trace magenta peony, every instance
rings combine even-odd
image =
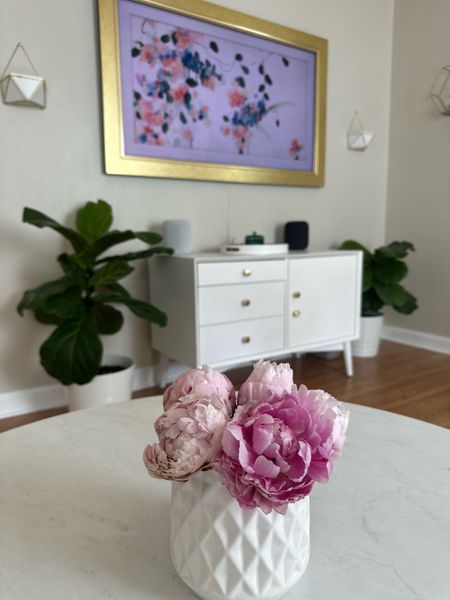
[[[201,469],[209,466],[214,460],[221,446],[222,435],[228,420],[227,408],[225,402],[215,394],[193,394],[185,396],[171,404],[155,423],[155,430],[158,435],[159,443],[147,446],[144,451],[144,462],[150,475],[157,478],[179,481],[184,481]]]
[[[285,514],[288,503],[297,501],[308,495],[316,481],[327,482],[332,469],[332,459],[340,455],[345,438],[349,417],[348,413],[336,399],[321,390],[308,391],[303,385],[297,390],[294,386],[292,391],[279,394],[266,390],[258,399],[254,393],[251,401],[237,408],[235,415],[226,428],[222,440],[222,448],[215,466],[230,494],[236,498],[242,508],[249,509],[260,507],[266,514],[273,510]]]
[[[213,395],[218,395],[226,403],[228,414],[231,416],[236,405],[234,388],[230,380],[224,375],[207,366],[187,371],[179,376],[165,391],[163,397],[164,410],[166,411],[171,405],[182,397],[191,394],[198,394],[207,397]]]
[[[293,372],[289,364],[285,363],[276,364],[264,361],[259,361],[254,367],[252,373],[242,385],[238,394],[238,404],[242,405],[249,401],[256,400],[262,397],[265,392],[269,390],[274,394],[280,395],[284,392],[290,392],[294,386],[293,377]]]

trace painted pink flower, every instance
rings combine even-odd
[[[172,404],[157,420],[155,424],[155,429],[160,443],[149,445],[145,448],[143,457],[146,468],[152,477],[178,481],[185,481],[198,471],[211,465],[220,449],[223,432],[228,421],[226,405],[218,395],[206,396],[199,394],[192,394],[183,397]]]
[[[172,94],[176,102],[183,103],[184,103],[184,99],[185,95],[188,91],[188,87],[184,85],[180,85],[180,86],[172,90]]]
[[[234,387],[229,378],[206,365],[199,368],[189,370],[181,374],[165,391],[163,397],[164,410],[167,411],[172,404],[179,400],[184,396],[191,394],[197,394],[206,397],[216,395],[225,403],[227,409],[228,415],[232,415],[236,404]]]
[[[238,107],[242,105],[245,101],[246,99],[246,95],[245,93],[241,91],[236,89],[233,89],[228,92],[228,97],[229,103],[231,107]]]
[[[142,118],[149,126],[156,127],[161,127],[164,121],[164,118],[162,114],[159,110],[154,111],[151,103],[145,100],[141,99],[139,104],[140,112]]]
[[[294,158],[298,158],[300,152],[303,148],[303,145],[297,140],[299,139],[294,139],[291,141],[291,145],[289,150],[289,154]]]
[[[210,90],[215,90],[216,80],[214,77],[208,77],[204,79],[203,78],[202,84],[204,87]]]
[[[340,455],[345,438],[349,417],[348,413],[338,401],[321,390],[309,391],[302,385],[297,391],[294,387],[291,393],[273,394],[270,390],[257,402],[250,402],[237,408],[235,415],[223,433],[222,448],[215,466],[230,494],[236,498],[242,508],[247,509],[259,507],[266,513],[274,511],[284,514],[289,503],[298,501],[308,495],[316,481],[324,482],[328,480],[332,469],[332,459]]]
[[[293,375],[293,371],[288,363],[282,363],[278,364],[265,361],[259,361],[254,367],[252,372],[243,384],[242,384],[238,394],[238,404],[242,405],[249,401],[254,401],[258,402],[264,396],[267,391],[271,391],[273,394],[280,395],[285,392],[290,392],[294,386]]]
[[[146,44],[141,47],[140,61],[143,62],[151,63],[155,57],[154,50],[151,46],[150,46]]]

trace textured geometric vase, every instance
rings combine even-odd
[[[185,483],[172,483],[171,516],[171,553],[174,566],[181,579],[203,600],[277,600],[283,597],[303,575],[309,559],[310,544],[309,521],[309,497],[290,505],[285,516],[275,512],[265,515],[260,509],[244,510],[220,483],[218,475],[213,471],[200,473]]]

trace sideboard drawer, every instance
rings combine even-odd
[[[199,288],[198,296],[199,306],[199,325],[207,325],[280,315],[284,315],[284,296],[285,282],[276,282],[218,286],[207,286]]]
[[[275,317],[200,327],[200,360],[202,364],[208,364],[233,360],[237,357],[243,357],[266,352],[283,350],[284,338],[283,332],[284,320],[282,316]]]
[[[284,280],[286,279],[286,260],[262,260],[260,261],[250,260],[248,261],[241,261],[198,263],[198,285],[202,286],[232,284]]]

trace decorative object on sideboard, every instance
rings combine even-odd
[[[430,96],[433,103],[438,113],[444,116],[450,116],[450,65],[443,66],[439,72],[434,84],[433,84]]]
[[[413,295],[404,289],[400,283],[407,275],[408,269],[403,259],[407,256],[409,251],[415,251],[414,247],[410,242],[402,241],[394,241],[371,252],[361,244],[353,240],[348,240],[341,244],[341,249],[350,250],[361,250],[363,254],[363,277],[360,334],[360,338],[352,342],[352,352],[354,356],[372,357],[377,356],[383,322],[383,315],[381,311],[384,306],[390,306],[401,314],[408,315],[417,309],[417,300]]]
[[[372,141],[375,135],[374,131],[364,129],[358,111],[355,111],[347,132],[347,144],[349,150],[365,151]]]
[[[259,245],[264,244],[264,237],[256,232],[257,231],[253,231],[252,233],[245,236],[245,244],[248,245]]]
[[[97,203],[89,202],[76,213],[76,229],[65,227],[39,211],[26,207],[23,214],[23,221],[39,228],[47,227],[57,232],[69,241],[73,248],[73,254],[63,253],[57,259],[63,273],[62,277],[25,292],[17,308],[20,315],[29,309],[40,323],[57,326],[40,348],[41,363],[47,373],[68,387],[70,410],[114,401],[127,400],[131,397],[131,372],[123,373],[130,386],[117,397],[111,394],[111,388],[120,386],[117,375],[117,370],[129,370],[133,363],[129,358],[121,365],[114,356],[111,364],[102,363],[103,347],[100,336],[117,334],[123,326],[124,316],[114,305],[124,305],[137,316],[162,327],[166,325],[167,319],[166,314],[151,304],[134,298],[119,282],[134,270],[128,262],[161,254],[171,254],[172,249],[160,246],[150,247],[163,241],[160,235],[147,231],[111,230],[113,215],[111,205],[100,199]],[[118,255],[105,254],[111,247],[130,240],[139,240],[148,246],[146,250],[128,252]],[[90,381],[101,378],[99,385],[89,386]],[[105,384],[108,378],[112,378],[112,382]]]
[[[326,93],[328,44],[327,40],[201,0],[190,0],[188,4],[175,0],[99,0],[99,17],[102,69],[105,166],[106,173],[111,174],[261,184],[322,186],[324,182]]]
[[[173,248],[175,254],[184,255],[190,254],[192,250],[192,241],[191,224],[188,220],[182,219],[170,219],[163,222],[163,241],[166,246]]]
[[[284,232],[284,236],[285,242],[287,242],[289,246],[289,250],[295,251],[299,250],[303,250],[307,249],[309,241],[309,226],[307,222],[303,221],[292,221],[285,224]]]
[[[6,104],[44,109],[46,107],[47,93],[47,87],[45,79],[40,76],[25,48],[20,41],[16,46],[0,78],[0,88],[3,102]],[[34,74],[27,74],[12,72],[8,71],[16,55],[19,50],[22,50]]]
[[[247,244],[249,243],[241,244],[236,244],[232,243],[230,244],[226,244],[221,247],[221,253],[231,255],[265,256],[285,254],[289,251],[288,245],[284,243],[278,244]]]
[[[309,390],[303,385],[295,386],[291,366],[259,361],[236,395],[229,378],[206,366],[185,372],[165,391],[163,398],[164,412],[154,423],[159,442],[145,447],[144,462],[151,477],[172,481],[170,542],[172,562],[180,578],[201,598],[208,600],[276,600],[282,598],[301,578],[309,562],[310,540],[309,495],[317,482],[328,483],[335,459],[341,456],[349,420],[349,413],[340,402],[322,390]]]

